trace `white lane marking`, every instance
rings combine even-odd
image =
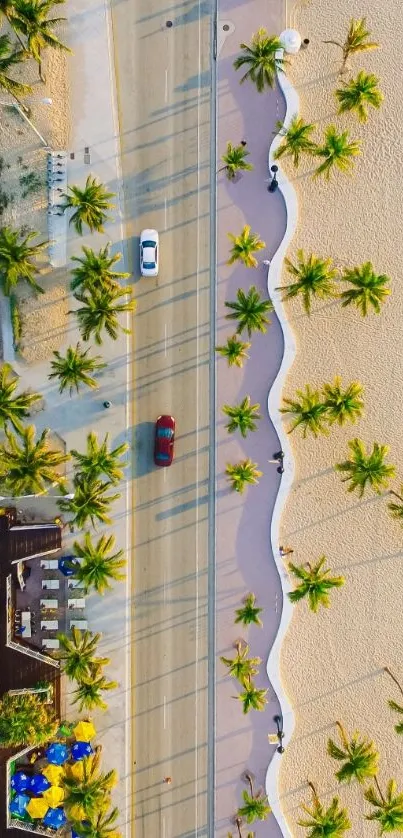
[[[165,824],[165,818],[163,815],[162,820],[162,838],[165,838],[166,833]]]
[[[165,324],[164,329],[164,354],[166,358],[167,356],[167,324]]]
[[[167,103],[168,99],[168,68],[166,68],[165,71],[165,103]]]
[[[165,484],[167,477],[167,470],[165,467],[164,472],[164,476],[163,481]]]
[[[164,694],[163,707],[163,719],[164,729],[166,729],[167,725],[167,712],[166,701],[166,697]]]
[[[165,196],[164,201],[164,222],[165,232],[167,229],[167,199]]]

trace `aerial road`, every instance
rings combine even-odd
[[[204,4],[187,0],[168,9],[161,0],[122,0],[113,4],[113,38],[117,80],[124,191],[125,227],[137,309],[133,319],[134,494],[132,593],[133,603],[132,635],[133,803],[132,834],[139,838],[185,838],[208,835],[212,801],[212,706],[211,667],[213,663],[212,617],[208,607],[212,592],[213,503],[211,415],[213,407],[211,361],[214,351],[214,278],[211,236],[211,118],[211,16]],[[170,468],[157,468],[153,463],[154,424],[159,414],[171,414],[176,420],[175,459]],[[140,277],[138,259],[139,234],[143,228],[156,228],[160,236],[159,277]]]

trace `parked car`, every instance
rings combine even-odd
[[[169,415],[161,415],[156,419],[155,434],[154,461],[157,466],[164,467],[170,466],[173,460],[174,454],[175,428],[175,419]]]
[[[140,270],[142,276],[154,277],[158,276],[159,264],[159,235],[157,231],[152,229],[146,229],[141,232],[140,239]]]

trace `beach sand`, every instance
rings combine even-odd
[[[1,191],[8,196],[9,203],[0,220],[1,225],[19,228],[24,232],[35,230],[39,235],[32,243],[38,243],[48,238],[46,172],[47,152],[31,128],[14,109],[3,108],[0,123],[0,152],[1,162],[0,183]],[[36,297],[27,284],[22,282],[16,289],[16,296],[20,307],[23,331],[21,343],[21,356],[28,364],[44,360],[63,344],[68,323],[66,290],[68,286],[67,272],[51,271],[45,250],[40,261],[46,273],[38,277],[38,283],[44,287],[45,294]],[[31,85],[33,89],[32,95],[23,99],[31,109],[31,121],[53,149],[68,149],[70,125],[68,68],[69,55],[64,52],[46,50],[43,63],[46,83],[39,82],[37,63],[30,59],[13,68],[13,78]],[[19,179],[34,172],[38,177],[38,188],[24,197],[24,186]],[[66,42],[67,32],[63,25],[58,32],[59,40]],[[52,99],[52,105],[45,104],[42,100],[47,98]],[[11,97],[3,96],[5,101],[13,101]],[[9,31],[5,25],[1,33]]]
[[[403,383],[400,344],[403,316],[403,289],[401,279],[403,257],[402,220],[403,216],[402,57],[403,8],[397,0],[381,5],[370,0],[311,3],[296,11],[295,26],[311,43],[293,62],[291,76],[299,92],[302,118],[318,125],[317,137],[330,122],[362,140],[362,152],[352,177],[337,173],[330,182],[310,177],[314,164],[302,165],[296,173],[288,163],[286,169],[298,192],[299,224],[288,255],[292,258],[299,247],[344,265],[355,265],[371,259],[377,271],[390,275],[392,293],[379,316],[370,314],[365,320],[354,308],[342,309],[338,301],[314,304],[310,318],[305,315],[299,298],[285,307],[297,340],[297,357],[289,374],[284,395],[291,396],[307,383],[316,387],[340,374],[345,383],[358,378],[365,387],[365,415],[356,426],[333,428],[329,437],[303,439],[296,430],[291,437],[296,465],[296,479],[283,516],[283,542],[293,546],[295,563],[316,560],[325,553],[334,572],[346,577],[345,587],[333,593],[331,608],[314,615],[303,602],[297,606],[281,654],[281,675],[296,715],[296,730],[283,758],[280,781],[283,805],[293,837],[307,833],[296,825],[300,801],[310,802],[307,777],[317,785],[317,790],[327,805],[336,792],[350,810],[353,837],[377,835],[376,825],[362,819],[370,810],[357,785],[339,787],[333,773],[340,766],[326,755],[327,737],[336,735],[334,720],[341,719],[350,733],[355,729],[375,740],[380,752],[380,784],[394,776],[402,790],[401,741],[392,728],[397,719],[387,705],[388,698],[402,701],[399,692],[382,668],[387,665],[403,680],[401,596],[403,577],[402,528],[387,515],[387,496],[348,494],[332,465],[347,458],[347,441],[357,435],[372,446],[373,440],[390,445],[390,461],[397,466],[396,490],[403,481],[403,424],[401,418]],[[347,79],[362,69],[377,74],[386,99],[380,112],[372,111],[367,125],[360,125],[354,115],[337,116],[334,95],[341,52],[335,46],[322,44],[325,39],[343,40],[351,17],[366,16],[369,29],[383,48],[353,57]]]

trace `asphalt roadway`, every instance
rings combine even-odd
[[[167,8],[161,0],[114,0],[113,29],[118,96],[129,269],[133,271],[137,311],[133,319],[134,347],[133,409],[134,413],[134,531],[132,672],[133,684],[133,834],[138,838],[180,838],[212,835],[213,755],[211,738],[214,653],[208,602],[212,597],[213,490],[214,465],[210,451],[214,446],[210,428],[213,407],[211,362],[214,352],[214,283],[211,208],[212,135],[211,123],[212,6],[191,0]],[[171,468],[157,470],[152,461],[154,422],[161,412],[174,415],[177,425],[175,460]],[[149,226],[160,232],[160,271],[158,279],[139,278],[138,264],[139,232]]]

